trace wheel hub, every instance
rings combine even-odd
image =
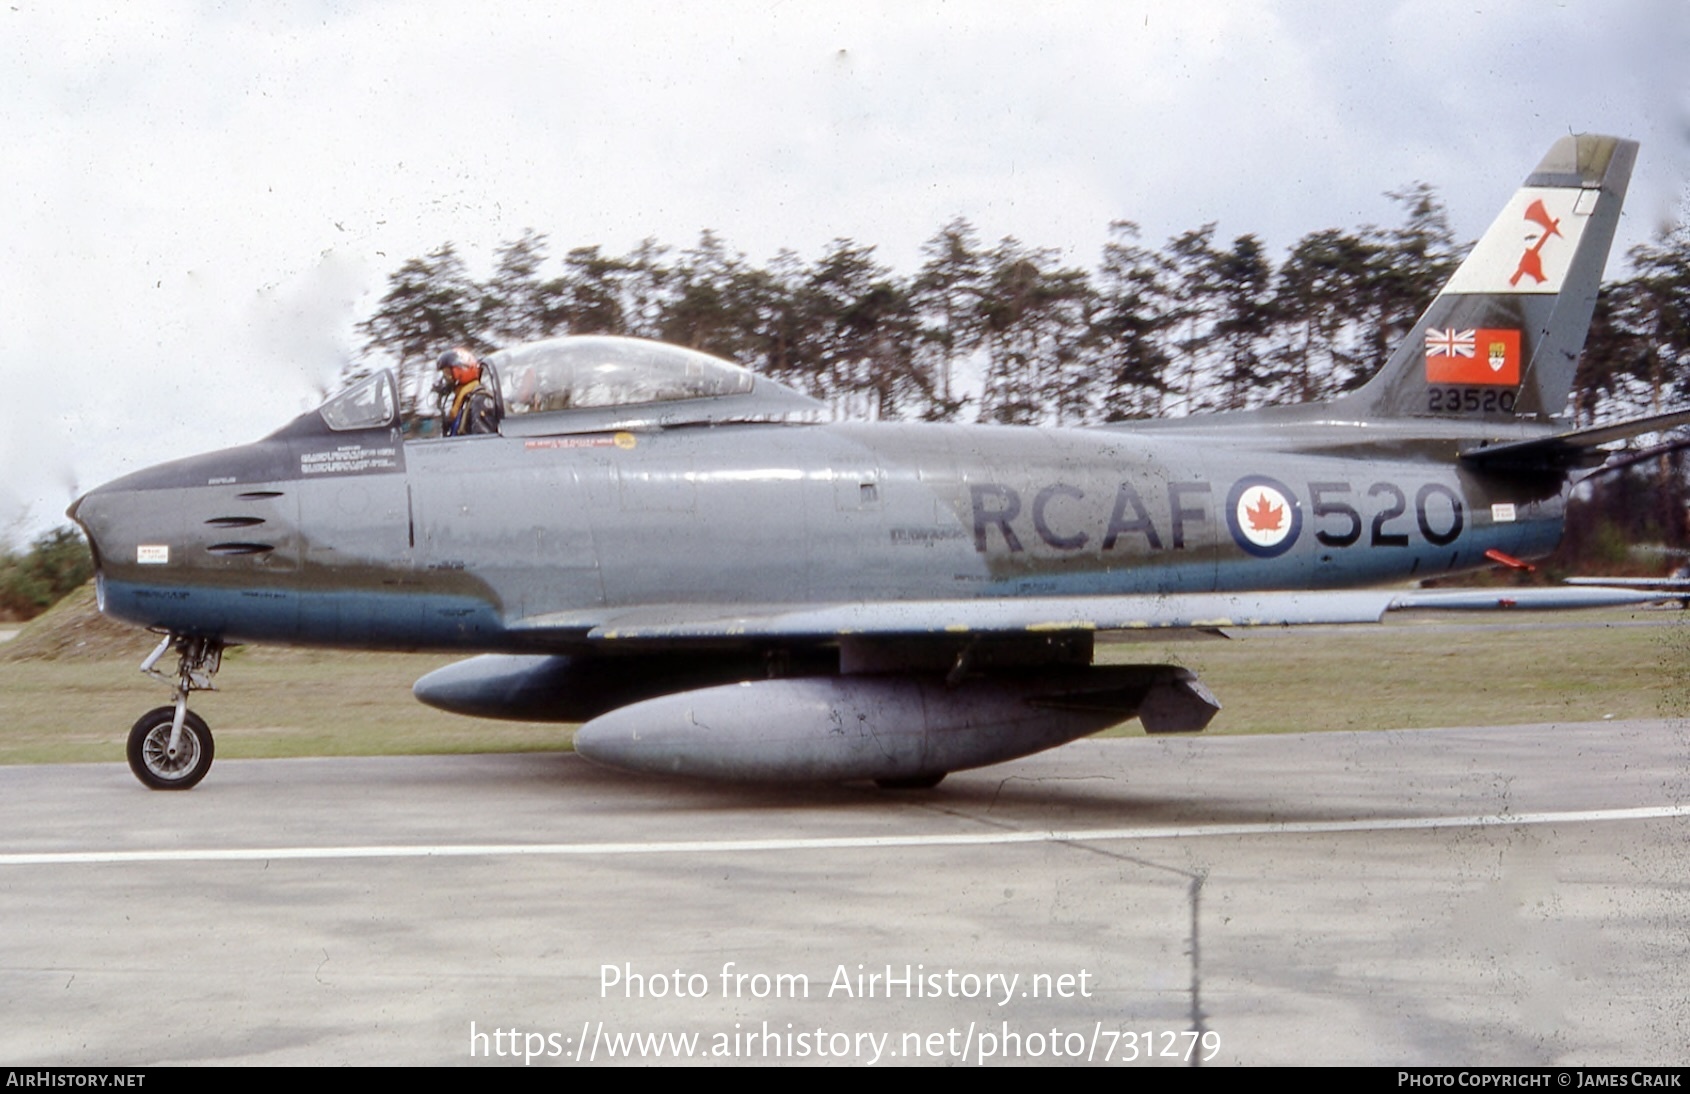
[[[172,725],[168,721],[152,730],[148,735],[144,749],[145,763],[149,770],[162,779],[175,779],[194,767],[198,757],[198,745],[193,733],[183,733],[178,747],[173,754],[169,748]]]

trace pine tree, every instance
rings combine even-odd
[[[1097,288],[1098,304],[1091,327],[1099,347],[1099,363],[1108,370],[1102,398],[1107,421],[1161,415],[1171,382],[1168,372],[1174,360],[1168,343],[1176,309],[1168,283],[1166,263],[1160,255],[1138,244],[1139,227],[1130,221],[1117,221],[1110,225],[1111,240],[1104,247]]]
[[[433,365],[439,354],[452,347],[464,344],[481,353],[493,348],[480,331],[481,290],[470,277],[451,243],[446,243],[422,259],[410,259],[389,277],[389,289],[370,318],[357,326],[366,339],[364,354],[380,353],[392,360],[405,413],[415,413],[432,379]],[[351,381],[371,371],[367,366],[346,378]]]
[[[985,269],[975,230],[968,220],[958,217],[945,224],[921,249],[926,259],[909,287],[910,306],[916,325],[911,354],[915,369],[923,377],[928,399],[920,417],[933,421],[955,421],[969,400],[958,389],[956,370],[981,346]]]

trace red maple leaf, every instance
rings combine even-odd
[[[1283,522],[1284,510],[1282,506],[1274,506],[1270,504],[1266,493],[1260,493],[1256,504],[1245,511],[1252,531],[1271,531],[1278,530]]]

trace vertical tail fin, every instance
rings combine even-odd
[[[1554,417],[1564,412],[1638,147],[1636,142],[1608,136],[1578,135],[1559,139],[1480,240],[1381,371],[1359,390],[1337,401],[1333,409],[1359,418],[1440,417],[1505,420],[1523,416]]]

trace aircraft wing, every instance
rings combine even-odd
[[[1576,577],[1565,579],[1569,585],[1643,589],[1649,589],[1676,594],[1690,592],[1690,577],[1670,577],[1658,578],[1636,577]]]
[[[1635,605],[1663,598],[1659,591],[1629,588],[1551,587],[1510,589],[1391,589],[1320,592],[1292,591],[1129,596],[919,600],[811,605],[648,605],[591,618],[577,612],[530,617],[512,625],[514,631],[608,643],[776,640],[821,640],[851,636],[943,637],[970,634],[1011,634],[1377,623],[1389,612],[1412,610],[1545,610]]]

